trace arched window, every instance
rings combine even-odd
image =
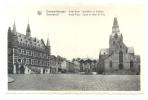
[[[110,61],[110,68],[112,68],[112,61]]]
[[[119,63],[123,63],[123,52],[121,50],[119,53]]]
[[[115,41],[113,41],[113,45],[115,45]]]
[[[123,52],[121,50],[119,53],[119,69],[123,69]]]
[[[122,48],[122,45],[120,45],[120,48]]]
[[[133,68],[134,64],[132,60],[130,62],[130,68]]]

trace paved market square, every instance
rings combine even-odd
[[[27,90],[52,91],[140,91],[140,75],[89,75],[71,74],[27,74],[11,74],[8,76],[14,79],[14,82],[10,83],[8,83],[8,90]]]

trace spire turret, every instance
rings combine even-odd
[[[50,46],[49,35],[48,36],[46,46],[48,50],[49,56],[51,53]]]
[[[15,33],[16,33],[16,29],[15,20],[14,21],[13,28],[12,32]]]
[[[27,27],[26,32],[26,36],[29,37],[31,36],[31,31],[29,23],[29,21]]]
[[[47,40],[46,46],[50,46],[50,42],[48,37]]]

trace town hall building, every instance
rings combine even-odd
[[[139,55],[135,55],[134,50],[134,48],[132,47],[127,47],[125,43],[123,41],[123,37],[119,29],[119,27],[118,22],[116,17],[115,16],[113,23],[112,32],[110,36],[109,43],[109,48],[105,49],[101,49],[100,51],[99,58],[99,62],[98,67],[97,69],[98,73],[111,74],[140,74],[140,57]]]
[[[47,44],[45,44],[43,39],[40,40],[35,37],[31,37],[31,31],[29,23],[28,23],[25,35],[21,33],[17,32],[15,22],[14,23],[12,31],[10,26],[8,30],[8,73],[11,74],[25,74],[36,73],[40,74],[49,73],[50,71],[49,63],[50,49],[49,39],[47,39]]]

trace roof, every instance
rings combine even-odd
[[[109,54],[109,49],[101,49],[100,51],[100,55],[104,55]]]
[[[41,40],[43,39],[40,40],[35,37],[28,37],[25,35],[17,32],[17,34],[18,42],[23,44],[33,46],[31,47],[43,48],[41,49],[45,48],[45,45],[43,41]]]
[[[134,48],[132,47],[128,47],[128,53],[134,53]]]

